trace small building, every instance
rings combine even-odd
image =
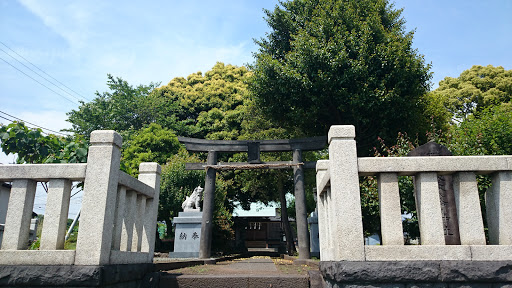
[[[276,208],[271,205],[270,207],[260,207],[264,204],[253,203],[250,210],[235,209],[233,216],[235,235],[235,244],[238,249],[250,252],[275,252],[284,253],[286,249],[286,240],[284,236],[284,230],[282,226],[281,218],[278,213]],[[291,218],[290,222],[294,222]]]

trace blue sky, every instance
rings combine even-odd
[[[133,85],[154,82],[168,83],[172,78],[210,69],[218,61],[239,66],[253,61],[252,52],[257,50],[252,39],[263,37],[269,30],[264,19],[263,8],[271,9],[277,4],[276,0],[251,1],[247,0],[229,1],[143,1],[55,0],[46,1],[32,0],[0,0],[0,110],[30,122],[55,130],[69,127],[65,113],[78,107],[78,99],[86,101],[93,99],[95,91],[106,91],[107,73],[121,77]],[[432,66],[434,88],[445,76],[455,77],[473,65],[500,65],[512,70],[512,16],[512,1],[506,0],[477,1],[473,0],[442,1],[396,0],[395,7],[404,9],[407,30],[416,30],[414,45]],[[51,80],[57,87],[30,71],[35,71]],[[23,72],[54,90],[50,90],[26,76]],[[35,68],[32,64],[49,74],[51,78]]]
[[[159,1],[45,0],[0,0],[0,111],[50,129],[57,130],[70,127],[65,113],[78,108],[78,99],[89,101],[94,98],[94,91],[106,91],[107,73],[123,78],[133,85],[155,82],[167,83],[174,77],[185,76],[198,71],[207,72],[217,61],[240,66],[253,61],[252,54],[257,48],[252,39],[263,37],[268,30],[262,8],[271,9],[277,4],[276,0]],[[432,67],[434,88],[446,76],[455,77],[473,65],[494,65],[512,69],[512,1],[508,0],[428,0],[395,0],[395,7],[402,8],[408,31],[415,29],[414,45]],[[0,164],[13,161],[3,155],[0,159]],[[52,81],[56,86],[37,75],[33,71]],[[53,92],[39,84],[36,80],[49,87]],[[0,123],[9,122],[0,118]],[[1,112],[2,117],[11,118]]]

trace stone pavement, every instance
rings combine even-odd
[[[268,258],[250,258],[239,261],[235,261],[231,264],[225,265],[227,270],[239,271],[248,272],[246,271],[254,272],[273,273],[278,272],[277,268],[272,259]]]
[[[159,287],[225,287],[283,287],[298,288],[321,287],[323,286],[311,285],[319,276],[318,267],[303,265],[294,265],[293,261],[266,257],[253,257],[238,259],[232,261],[220,262],[214,265],[200,265],[192,267],[183,268],[166,271],[161,274],[160,279]]]

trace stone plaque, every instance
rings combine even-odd
[[[180,212],[178,217],[173,218],[173,225],[176,225],[175,231],[174,252],[169,253],[169,258],[198,258],[199,256],[200,238],[201,234],[202,212]]]
[[[453,180],[452,175],[446,175],[442,176],[438,176],[438,181],[441,206],[443,218],[445,241],[445,245],[460,245],[460,239],[459,230],[455,200],[453,188]],[[431,141],[418,147],[409,153],[408,156],[452,156],[452,153],[444,146]]]

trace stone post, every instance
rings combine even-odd
[[[67,220],[70,198],[72,184],[70,180],[64,179],[51,179],[49,182],[49,188],[47,196],[47,202],[44,220],[44,224],[41,236],[40,250],[59,250],[64,248]]]
[[[8,206],[10,193],[11,185],[1,182],[0,183],[0,249],[2,246],[2,242],[4,230],[4,226],[3,226],[5,223]]]
[[[1,182],[0,183],[0,224],[5,224],[6,216],[8,205],[10,193],[11,186],[5,183]]]
[[[138,196],[137,194],[136,207],[136,217],[134,225],[134,235],[132,245],[132,251],[142,252],[141,251],[143,234],[144,218],[146,215],[145,211],[146,207],[146,201],[147,199],[145,195],[143,195],[139,194]]]
[[[358,163],[355,136],[355,127],[351,125],[339,125],[331,127],[328,134],[329,152],[329,169],[331,176],[330,180],[331,186],[331,198],[332,204],[329,208],[333,210],[330,214],[334,216],[331,220],[331,227],[333,228],[330,233],[335,245],[333,254],[334,261],[365,261],[361,206],[359,184]]]
[[[327,191],[321,192],[323,191],[317,187],[317,192],[318,220],[319,236],[320,256],[322,261],[329,261],[330,259],[331,253],[329,253],[330,243],[330,239],[328,231],[329,227],[327,195]],[[326,174],[328,169],[329,161],[327,160],[318,160],[317,162],[316,169],[317,173],[316,178],[317,186]]]
[[[126,227],[124,227],[125,223],[125,219],[127,215],[126,203],[127,191],[126,187],[122,186],[119,186],[117,195],[116,204],[116,215],[114,228],[113,235],[112,246],[112,250],[120,251],[121,247],[122,236],[126,231]]]
[[[91,145],[89,149],[86,175],[85,180],[80,223],[75,260],[75,265],[100,265],[109,264],[112,241],[119,173],[121,152],[122,137],[114,131],[92,131],[90,139]]]
[[[297,230],[297,234],[299,249],[299,259],[310,259],[310,243],[307,219],[307,215],[306,200],[304,182],[304,172],[303,165],[294,166],[294,177],[295,197],[296,219]],[[297,164],[302,162],[302,151],[299,149],[293,149],[293,163]]]
[[[216,169],[212,168],[208,168],[206,174],[204,194],[203,207],[203,213],[201,231],[200,239],[200,243],[199,258],[203,259],[210,258],[211,254],[212,234],[214,202],[215,192]],[[217,165],[217,151],[208,151],[207,165]]]
[[[123,251],[132,251],[132,247],[134,232],[134,227],[136,218],[136,209],[137,193],[131,190],[127,190],[126,194],[125,203],[125,210],[123,219],[123,223],[121,235],[121,239],[120,250]]]
[[[152,262],[155,247],[157,218],[158,213],[161,173],[161,167],[156,163],[141,163],[139,167],[139,174],[138,179],[142,182],[155,189],[153,198],[146,199],[146,204],[143,228],[143,234],[141,247],[141,251],[149,253],[148,258],[149,256],[148,262]]]
[[[404,245],[404,240],[401,213],[400,197],[399,193],[398,178],[396,173],[380,173],[378,176],[378,188],[381,223],[382,245]]]
[[[486,241],[484,231],[483,220],[480,205],[476,176],[474,172],[458,172],[453,178],[454,197],[457,210],[458,223],[461,245],[486,245]]]
[[[32,212],[33,208],[37,182],[32,180],[14,180],[12,184],[7,211],[2,242],[2,250],[17,250],[26,249],[28,245],[29,234]]]
[[[420,240],[422,245],[445,245],[444,226],[442,215],[438,184],[437,173],[433,172],[424,172],[418,174],[415,178],[416,203],[420,233]]]
[[[491,245],[512,245],[512,171],[504,171],[500,172],[496,172],[492,178],[492,185],[486,194],[486,205],[487,219],[489,234],[489,241]]]

